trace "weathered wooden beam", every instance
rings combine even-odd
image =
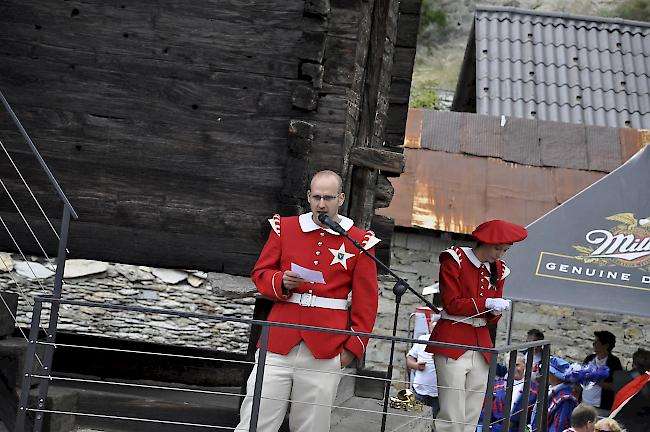
[[[299,108],[311,111],[315,110],[318,106],[318,95],[317,91],[310,87],[301,85],[296,87],[292,92],[291,101],[293,106]]]
[[[330,13],[330,0],[305,0],[305,6],[304,13],[308,15],[312,15],[325,16]]]
[[[372,25],[370,35],[368,57],[360,103],[361,111],[358,126],[358,133],[354,147],[368,147],[376,149],[380,149],[384,141],[384,131],[387,120],[388,101],[390,89],[392,64],[396,38],[399,2],[391,0],[375,0],[372,12]],[[349,214],[360,227],[369,227],[374,209],[375,192],[377,183],[378,173],[377,165],[382,165],[385,159],[380,157],[376,162],[383,162],[374,166],[368,166],[373,159],[365,155],[361,165],[352,164],[351,182],[352,186],[349,202]],[[387,171],[395,169],[395,165],[386,164]],[[353,150],[349,154],[352,159]],[[401,172],[399,167],[396,172]]]
[[[294,154],[301,157],[306,157],[310,154],[312,145],[314,138],[314,133],[315,125],[305,121],[292,119],[290,122],[288,137],[288,141],[289,151]]]
[[[325,50],[325,45],[327,37],[326,33],[322,32],[308,32],[303,32],[299,42],[298,51],[298,56],[300,59],[312,61],[318,63],[322,63]]]
[[[374,208],[384,208],[389,206],[392,199],[394,195],[394,188],[386,176],[378,176],[377,187],[376,185]],[[374,224],[374,217],[373,222]]]
[[[391,173],[400,174],[404,172],[405,164],[405,156],[402,154],[375,148],[361,147],[354,147],[350,155],[350,160],[353,165],[360,167],[379,170]]]
[[[315,63],[301,63],[301,74],[309,78],[312,82],[312,86],[316,89],[321,89],[323,86],[323,75],[324,69],[323,65]]]

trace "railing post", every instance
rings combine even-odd
[[[257,428],[261,399],[262,389],[268,344],[269,326],[264,324],[262,328],[260,341],[260,345],[254,390],[251,411],[251,415],[249,427],[249,432],[256,432]]]
[[[55,342],[59,316],[60,303],[58,301],[61,297],[64,270],[65,268],[66,252],[70,218],[71,214],[69,208],[64,206],[57,257],[57,262],[48,329],[48,333],[46,339],[48,343],[45,347],[45,352],[43,364],[43,372],[45,376],[50,374],[53,361],[54,347]],[[45,409],[46,405],[49,387],[49,379],[41,379],[39,383],[39,394],[36,406],[40,409]],[[44,414],[40,412],[35,417],[33,432],[41,432]]]
[[[533,426],[533,431],[545,431],[547,427],[548,407],[548,379],[550,359],[550,344],[543,345],[542,354],[541,366],[540,368],[541,376],[536,407],[535,423]]]
[[[384,383],[384,396],[380,432],[384,432],[386,429],[387,415],[392,377],[394,356],[395,344],[395,340],[400,306],[401,296],[404,292],[402,291],[399,295],[397,290],[401,283],[398,281],[393,289],[395,296],[395,308],[393,328],[392,333],[393,339],[391,339],[391,347],[389,357],[389,362],[386,374],[386,380]]]
[[[494,397],[494,386],[498,357],[498,353],[492,352],[490,355],[489,372],[485,398],[484,402],[483,413],[483,430],[487,432],[490,430],[490,426],[492,415],[492,405]],[[482,355],[481,351],[478,353]]]
[[[514,379],[516,364],[518,353],[516,350],[510,352],[509,360],[508,373],[508,377],[506,381],[506,399],[504,403],[503,419],[502,428],[503,431],[508,431],[510,426],[510,422],[511,408],[514,389],[513,387],[514,383]]]
[[[521,397],[521,403],[522,411],[519,415],[520,422],[519,425],[519,432],[525,432],[528,418],[528,412],[529,398],[531,386],[532,368],[533,361],[534,357],[534,347],[532,347],[527,349],[526,360],[526,364],[523,393]]]
[[[36,355],[36,346],[38,340],[42,307],[42,301],[37,298],[34,303],[32,314],[32,318],[24,364],[20,398],[19,399],[19,404],[16,418],[14,432],[23,432],[25,429],[26,417],[26,413],[28,409],[29,396],[31,385],[31,381],[33,366],[33,361]]]

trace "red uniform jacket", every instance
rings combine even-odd
[[[444,309],[448,315],[467,317],[482,313],[476,317],[485,318],[489,324],[495,324],[500,319],[500,315],[494,315],[487,311],[485,304],[486,299],[492,297],[502,297],[504,281],[510,271],[502,260],[496,261],[498,280],[496,287],[490,285],[490,275],[489,268],[480,267],[480,263],[473,254],[473,263],[463,249],[453,246],[440,254],[440,274],[439,278],[440,290]],[[470,324],[457,322],[445,319],[440,319],[432,331],[430,340],[489,348],[493,347],[487,326],[475,327]],[[429,346],[427,351],[449,357],[457,360],[466,350],[460,349]],[[490,355],[484,352],[484,356],[489,363]]]
[[[348,240],[329,229],[325,230],[316,225],[311,218],[311,212],[297,217],[280,218],[279,214],[269,220],[273,229],[252,272],[252,279],[261,294],[276,300],[267,321],[306,325],[363,332],[372,332],[378,307],[378,287],[376,266],[372,259],[362,253]],[[285,355],[303,339],[314,356],[319,359],[333,358],[345,348],[360,358],[364,353],[368,340],[364,338],[318,332],[272,327],[269,336],[269,351]],[[288,297],[282,293],[282,278],[284,271],[290,270],[292,263],[323,273],[325,284],[313,283],[304,283],[293,291],[297,293],[305,293],[311,290],[316,296],[340,299],[347,299],[352,292],[352,301],[349,311],[314,307],[307,307],[285,301]],[[366,232],[354,226],[351,219],[342,217],[341,225],[353,239],[359,242],[373,254],[372,247],[379,242],[371,231]]]

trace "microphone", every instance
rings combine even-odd
[[[321,212],[318,216],[318,220],[323,224],[325,225],[337,233],[346,236],[347,232],[336,222],[332,219],[326,214]]]

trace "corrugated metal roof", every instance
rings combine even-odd
[[[615,127],[650,128],[650,26],[646,23],[616,19],[609,19],[499,7],[478,6],[475,15],[474,39],[476,58],[476,110],[478,114],[497,115]]]

